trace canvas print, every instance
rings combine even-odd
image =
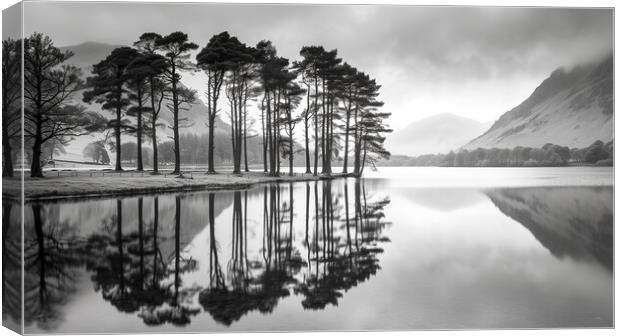
[[[445,329],[614,328],[614,170],[614,8],[434,6],[397,5],[190,3],[24,1],[2,10],[2,320],[5,327],[24,334],[426,330]]]

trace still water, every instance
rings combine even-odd
[[[25,204],[25,307],[24,320],[26,333],[93,333],[110,332],[332,330],[601,327],[613,327],[613,170],[609,168],[472,168],[384,168],[361,179],[257,185],[248,190],[210,193],[202,192]],[[5,201],[3,205],[3,319],[6,324],[20,320],[19,206]]]

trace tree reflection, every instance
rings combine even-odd
[[[181,256],[180,236],[181,224],[181,196],[175,197],[175,213],[174,232],[175,248],[172,256],[166,259],[162,254],[159,244],[159,201],[156,196],[153,201],[153,215],[148,234],[143,216],[143,199],[139,197],[137,211],[138,217],[137,230],[123,233],[123,207],[122,200],[117,200],[116,214],[104,223],[104,233],[91,236],[88,246],[91,254],[101,254],[86,266],[95,273],[91,277],[97,291],[101,291],[103,299],[109,302],[121,312],[132,313],[140,311],[138,315],[148,325],[157,325],[168,323],[179,325],[189,324],[191,316],[199,313],[196,309],[188,307],[185,301],[191,288],[183,289],[180,276],[183,273],[193,271],[197,265],[191,258],[187,259]],[[167,277],[172,277],[172,284],[166,284]]]
[[[81,242],[76,235],[75,228],[69,225],[66,221],[60,222],[50,208],[44,209],[43,205],[36,203],[31,205],[32,213],[32,220],[25,221],[24,250],[24,322],[26,326],[35,321],[40,329],[47,330],[53,330],[61,319],[59,306],[65,304],[69,294],[75,291],[75,281],[79,274],[79,267],[83,265],[85,257],[81,250]]]
[[[22,314],[21,306],[22,300],[22,295],[21,282],[22,278],[21,255],[21,212],[21,208],[19,204],[7,200],[3,200],[2,209],[2,229],[3,234],[2,247],[2,301],[3,325],[17,332],[21,332]]]
[[[345,292],[374,275],[380,269],[378,255],[383,252],[379,243],[388,239],[381,235],[385,225],[383,209],[390,199],[377,199],[367,194],[363,181],[355,180],[353,195],[350,180],[342,184],[328,180],[315,182],[265,185],[258,189],[232,192],[232,206],[223,218],[228,218],[216,228],[216,201],[229,199],[230,194],[208,194],[206,217],[208,222],[203,231],[206,245],[203,268],[205,279],[200,285],[184,283],[184,274],[197,271],[199,265],[191,251],[200,242],[195,242],[184,250],[181,231],[195,218],[184,214],[183,206],[186,195],[117,199],[109,203],[113,207],[96,232],[79,240],[71,226],[54,218],[42,205],[32,204],[32,233],[26,245],[27,313],[29,319],[37,321],[42,328],[51,330],[59,319],[60,305],[66,302],[81,269],[85,268],[100,297],[122,313],[134,314],[148,325],[173,324],[179,326],[187,325],[202,308],[217,322],[228,326],[252,311],[267,314],[273,312],[281,299],[293,294],[302,296],[301,306],[305,309],[323,309],[330,305],[336,305]],[[6,269],[12,265],[10,259],[19,241],[7,240],[10,221],[5,220],[3,248]],[[160,214],[160,197],[174,202],[173,214],[165,209]],[[12,287],[6,286],[3,292],[6,307],[14,301],[19,308],[19,300],[10,300]],[[249,208],[263,213],[258,216],[248,215],[248,203],[261,206]],[[5,205],[3,216],[6,220],[11,209]],[[168,242],[173,242],[174,248],[165,253]]]
[[[86,267],[95,272],[91,279],[95,285],[95,289],[101,292],[104,300],[108,301],[121,312],[134,312],[138,310],[140,306],[138,298],[140,293],[138,286],[135,286],[135,273],[140,271],[134,269],[135,262],[132,260],[132,256],[127,250],[134,238],[129,235],[123,235],[123,229],[122,200],[118,199],[116,202],[116,214],[103,223],[104,227],[105,233],[101,235],[93,235],[89,240],[89,247],[92,254],[101,254],[98,258],[94,258]]]
[[[370,278],[380,268],[377,255],[384,251],[377,246],[377,242],[388,240],[381,236],[382,229],[388,224],[380,220],[384,217],[382,208],[389,203],[389,199],[383,199],[372,203],[367,201],[367,195],[360,180],[355,180],[355,213],[352,220],[349,211],[349,197],[348,184],[344,183],[344,206],[340,205],[340,195],[334,195],[330,181],[323,183],[322,205],[321,209],[317,206],[315,219],[314,244],[309,247],[315,252],[310,260],[314,262],[314,272],[309,272],[308,277],[294,289],[306,297],[301,303],[305,309],[324,309],[328,304],[337,305],[339,299],[345,292],[359,283]],[[318,205],[318,188],[316,182],[314,188],[315,198],[315,204]],[[336,227],[336,223],[342,224]],[[321,224],[319,227],[319,216]]]
[[[164,303],[162,306],[158,307],[151,305],[142,311],[140,315],[147,324],[155,325],[169,323],[179,326],[188,325],[191,321],[191,317],[199,313],[199,309],[191,307],[190,298],[200,289],[193,287],[184,288],[182,285],[181,274],[194,271],[197,267],[196,262],[191,257],[187,258],[181,255],[181,247],[180,243],[181,231],[181,196],[175,196],[175,215],[174,236],[175,246],[173,259],[175,264],[172,268],[173,280],[171,292],[167,292],[160,297]]]
[[[228,264],[226,277],[229,281],[229,285],[225,283],[217,257],[217,244],[213,228],[215,223],[210,222],[210,268],[211,280],[210,287],[202,292],[199,297],[199,301],[203,307],[216,321],[225,325],[230,325],[252,310],[257,310],[264,313],[273,311],[279,298],[291,294],[285,287],[286,283],[294,282],[292,275],[295,271],[291,250],[292,232],[292,192],[290,196],[288,202],[280,206],[280,187],[276,186],[264,187],[263,245],[261,250],[264,262],[254,261],[250,262],[247,253],[248,238],[247,217],[247,190],[241,198],[241,192],[235,192],[233,202],[231,259]],[[288,230],[281,228],[288,223]]]

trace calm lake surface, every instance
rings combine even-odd
[[[574,167],[564,168],[383,168],[360,179],[258,185],[248,190],[212,193],[202,192],[25,204],[25,332],[30,333],[67,333],[255,331],[502,328],[613,327],[613,172],[612,168]],[[19,238],[19,206],[5,201],[3,205],[3,318],[6,324],[19,319]]]

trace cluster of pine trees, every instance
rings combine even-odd
[[[29,37],[22,40],[7,39],[3,41],[3,57],[2,61],[3,81],[2,89],[3,103],[2,111],[3,143],[3,176],[12,176],[16,156],[22,144],[22,100],[24,113],[23,118],[23,132],[25,156],[30,162],[31,177],[42,177],[42,163],[46,158],[59,150],[73,137],[99,130],[105,122],[105,118],[96,113],[87,111],[85,107],[74,102],[75,94],[84,87],[80,70],[65,62],[74,55],[70,52],[63,52],[54,46],[50,38],[39,33],[35,33]],[[24,86],[22,95],[22,77]]]
[[[92,66],[92,72],[85,82],[81,78],[81,71],[67,62],[74,55],[69,51],[64,52],[54,46],[49,36],[37,33],[23,40],[3,40],[3,139],[4,157],[3,175],[12,177],[16,143],[19,139],[21,62],[22,52],[24,56],[24,96],[26,156],[30,163],[32,177],[43,177],[42,166],[47,158],[46,151],[53,153],[75,137],[92,132],[106,132],[106,140],[90,144],[83,152],[98,162],[109,162],[106,145],[116,154],[115,170],[122,171],[123,151],[123,135],[135,138],[136,170],[144,170],[143,143],[151,142],[152,173],[157,173],[159,164],[157,130],[163,126],[160,120],[161,112],[167,109],[172,115],[172,146],[174,173],[181,173],[182,154],[180,128],[188,120],[184,114],[192,104],[197,104],[197,92],[181,84],[182,75],[194,72],[204,72],[207,78],[206,105],[208,112],[207,137],[202,146],[206,147],[208,172],[215,173],[215,121],[224,110],[229,116],[233,173],[240,173],[243,161],[248,172],[248,137],[257,136],[251,126],[259,119],[264,171],[273,176],[281,174],[282,159],[288,159],[289,175],[293,171],[294,155],[301,150],[295,140],[297,126],[302,125],[303,130],[306,173],[331,175],[333,159],[344,158],[343,173],[348,173],[349,157],[353,159],[353,174],[361,175],[365,166],[390,156],[384,145],[384,134],[391,131],[384,123],[390,114],[379,110],[384,104],[377,100],[380,87],[370,76],[342,61],[335,50],[327,50],[319,46],[304,46],[300,52],[301,59],[293,62],[278,55],[271,41],[261,41],[255,46],[248,46],[226,32],[214,35],[203,48],[189,41],[187,34],[177,31],[165,36],[151,32],[142,34],[133,46],[117,47],[104,59]],[[113,116],[109,119],[88,110],[76,100],[80,92],[82,102],[99,104]],[[261,112],[254,120],[247,110],[252,107]]]
[[[413,157],[395,155],[388,161],[383,161],[381,165],[400,166],[433,166],[456,167],[510,167],[561,166],[571,164],[582,164],[613,165],[613,141],[605,143],[599,140],[587,147],[579,149],[556,145],[548,143],[540,148],[535,148],[518,146],[512,149],[501,149],[497,148],[487,149],[480,148],[473,150],[463,150],[446,154],[430,154]]]

